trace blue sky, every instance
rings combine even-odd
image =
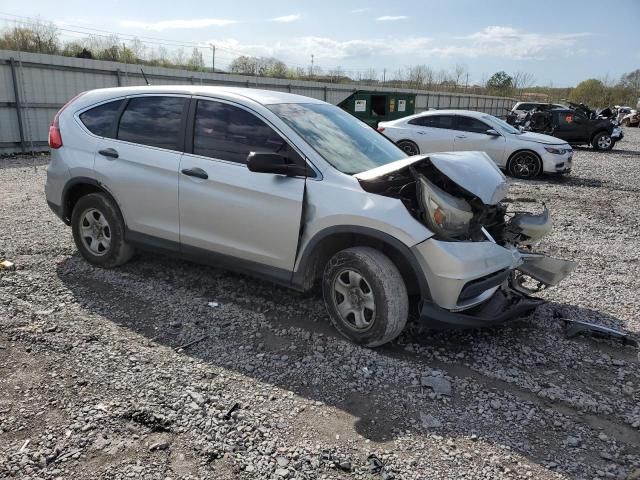
[[[213,43],[217,46],[216,64],[222,68],[239,54],[274,56],[291,65],[308,68],[313,53],[315,65],[327,71],[338,66],[354,75],[373,67],[380,76],[385,68],[388,78],[409,65],[426,64],[436,70],[451,69],[457,64],[469,70],[469,83],[478,82],[499,70],[531,72],[539,85],[570,86],[586,78],[607,76],[616,79],[623,73],[640,67],[640,45],[637,40],[640,26],[640,0],[618,0],[609,3],[595,0],[530,0],[525,2],[501,0],[347,1],[330,0],[316,1],[202,1],[121,1],[69,0],[54,2],[43,0],[2,0],[0,19],[12,18],[7,14],[53,21],[66,30],[91,28],[131,35],[203,44]],[[83,34],[66,31],[65,38],[79,37]],[[148,43],[149,48],[158,48],[156,44]]]

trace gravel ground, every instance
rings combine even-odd
[[[565,336],[562,319],[579,319],[616,327],[636,336],[640,333],[640,129],[626,129],[627,138],[611,153],[576,149],[574,171],[569,177],[513,182],[510,195],[515,207],[538,211],[545,200],[554,215],[555,230],[538,249],[579,263],[577,270],[559,286],[542,294],[548,301],[529,319],[507,327],[481,331],[430,332],[413,323],[395,343],[375,350],[357,347],[340,338],[330,328],[319,292],[303,295],[247,277],[144,253],[122,268],[108,271],[92,267],[78,256],[69,230],[47,209],[43,193],[47,157],[0,159],[0,256],[15,262],[17,271],[0,271],[0,478],[43,479],[147,478],[152,479],[323,479],[597,478],[640,479],[640,374],[638,349],[609,340]]]

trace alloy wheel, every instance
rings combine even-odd
[[[95,208],[91,208],[82,213],[80,224],[80,233],[83,244],[93,255],[102,256],[108,253],[111,245],[111,228],[104,214]]]
[[[522,153],[513,158],[511,165],[511,170],[514,175],[520,178],[531,178],[537,175],[538,173],[539,162],[536,156],[530,153]]]
[[[612,138],[608,135],[603,135],[598,138],[597,142],[599,149],[606,150],[610,148],[612,143]]]
[[[345,269],[336,276],[333,283],[333,300],[337,311],[343,323],[350,328],[357,331],[362,332],[370,329],[373,324],[376,310],[375,305],[375,299],[370,285],[362,275],[356,271],[351,269]]]
[[[408,156],[414,156],[419,154],[417,147],[413,143],[405,141],[404,142],[400,142],[398,143],[398,147],[402,149]]]

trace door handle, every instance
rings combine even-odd
[[[417,133],[421,135],[424,135],[428,132],[421,131],[417,131]]]
[[[203,169],[199,168],[195,167],[197,168],[187,169],[183,169],[182,168],[181,173],[187,176],[190,176],[199,178],[204,179],[208,179],[208,175]]]
[[[111,148],[107,148],[98,151],[99,154],[105,157],[116,159],[120,156],[119,155],[118,153],[115,149]]]
[[[464,135],[456,135],[456,138],[460,138],[461,139],[468,138]]]

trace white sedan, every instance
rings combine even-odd
[[[522,132],[494,116],[480,112],[460,110],[440,110],[424,112],[392,121],[379,122],[378,131],[393,141],[410,156],[436,152],[461,151],[485,151],[498,166],[516,178],[534,178],[542,172],[555,173],[568,173],[571,169],[573,151],[570,145],[565,141],[552,136],[528,132]]]

